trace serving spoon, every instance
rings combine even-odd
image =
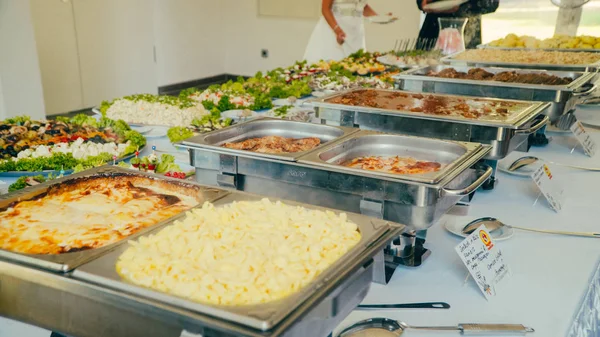
[[[484,225],[490,232],[490,233],[503,227],[511,228],[534,232],[574,236],[600,238],[600,233],[586,232],[557,231],[553,230],[545,230],[528,228],[508,225],[505,224],[495,218],[491,217],[484,217],[472,221],[463,228],[461,232],[466,235],[469,235],[482,225]]]
[[[595,168],[564,164],[558,163],[541,159],[537,157],[533,156],[526,156],[519,158],[512,163],[507,169],[508,171],[513,172],[525,166],[530,165],[538,161],[541,161],[555,165],[572,168],[583,170],[592,171],[600,171],[600,168]]]
[[[394,320],[386,318],[371,318],[357,323],[343,330],[337,337],[356,337],[363,336],[396,337],[401,335],[406,329],[425,330],[452,331],[457,331],[461,334],[476,333],[478,334],[487,333],[524,334],[530,332],[534,332],[534,329],[518,324],[482,324],[462,323],[455,326],[411,326],[404,322]]]

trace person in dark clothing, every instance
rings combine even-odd
[[[419,33],[420,41],[437,39],[439,32],[439,28],[438,17],[445,17],[468,18],[465,29],[465,47],[468,49],[476,48],[482,42],[481,33],[481,15],[495,12],[499,5],[499,0],[471,0],[461,5],[446,11],[442,11],[434,12],[423,8],[426,4],[434,2],[430,0],[416,0],[418,8],[427,14],[424,22]],[[417,48],[424,49],[423,43]]]

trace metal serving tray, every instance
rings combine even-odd
[[[439,60],[443,63],[448,63],[452,65],[467,65],[483,67],[500,67],[513,68],[532,69],[549,70],[566,71],[589,72],[598,72],[600,69],[600,60],[591,64],[571,65],[544,64],[532,63],[515,63],[495,61],[469,61],[456,59],[456,56],[463,52],[456,53],[446,56]]]
[[[425,229],[430,227],[450,208],[464,196],[470,194],[491,176],[492,169],[482,171],[470,169],[490,152],[491,146],[459,143],[468,149],[466,154],[459,156],[441,176],[436,178],[436,183],[421,182],[419,178],[410,176],[377,174],[371,171],[350,169],[337,165],[331,165],[313,157],[346,142],[341,140],[300,158],[297,162],[274,160],[257,156],[243,157],[216,150],[190,146],[192,166],[196,167],[195,179],[202,184],[230,188],[272,197],[283,198],[345,211],[359,213],[405,224],[412,229]],[[436,142],[441,150],[446,146],[445,141],[406,137],[396,139],[418,147],[413,152],[427,153]],[[422,181],[433,177],[421,177]]]
[[[238,124],[187,139],[181,144],[215,149],[226,152],[233,153],[243,156],[246,155],[292,161],[309,152],[322,147],[325,143],[345,137],[357,131],[356,129],[323,125],[271,118],[258,118],[247,122]],[[271,154],[232,149],[222,147],[223,143],[234,142],[239,142],[251,138],[263,137],[266,136],[280,136],[292,138],[318,137],[321,141],[321,145],[309,151],[292,153]]]
[[[484,98],[445,94],[428,94],[437,97],[443,97],[466,100],[468,105],[473,105],[468,100],[483,102],[494,102],[498,103],[505,102],[518,103],[526,106],[523,108],[517,108],[509,109],[509,115],[503,120],[481,119],[472,119],[460,116],[456,116],[434,115],[421,112],[414,112],[406,110],[374,108],[366,106],[360,106],[340,104],[329,102],[335,98],[357,91],[369,91],[394,93],[400,91],[389,89],[381,89],[360,88],[336,93],[326,96],[309,100],[307,103],[322,109],[340,109],[370,113],[422,119],[476,125],[480,125],[498,127],[506,127],[515,129],[519,128],[521,122],[539,114],[545,108],[543,103],[506,99]],[[418,95],[422,93],[418,92],[403,91],[407,94],[412,95]]]
[[[462,163],[466,162],[482,145],[478,143],[453,142],[436,139],[415,137],[411,136],[386,134],[374,131],[361,131],[348,138],[302,157],[299,161],[305,163],[353,173],[363,174],[368,172],[368,176],[379,176],[387,178],[420,182],[431,184],[435,184],[447,177]],[[405,175],[358,169],[347,167],[341,164],[361,156],[411,157],[420,160],[439,162],[442,166],[439,171],[422,174],[409,174]]]
[[[114,269],[119,256],[127,249],[126,244],[120,247],[98,259],[79,268],[73,273],[74,278],[90,282],[164,303],[174,307],[208,315],[242,325],[264,331],[270,330],[292,313],[299,314],[296,310],[301,310],[305,312],[310,308],[305,303],[315,301],[315,294],[324,289],[333,290],[337,284],[356,272],[391,240],[403,232],[405,226],[382,220],[369,218],[358,214],[348,214],[348,219],[357,224],[362,236],[360,242],[332,265],[324,271],[312,282],[294,294],[280,300],[258,305],[246,306],[220,306],[203,304],[157,291],[144,288],[123,281]],[[238,192],[234,192],[214,202],[215,206],[219,206],[229,204],[235,201],[258,201],[264,197]],[[341,309],[349,302],[353,302],[356,306],[360,300],[356,301],[354,297],[360,294],[355,294],[339,303]],[[330,209],[285,201],[286,203],[313,209],[326,210]],[[371,279],[367,278],[363,282],[370,283]],[[339,214],[339,211],[329,210]]]
[[[143,176],[158,180],[168,181],[185,188],[194,189],[198,191],[198,196],[204,201],[212,201],[224,196],[228,193],[214,188],[200,186],[194,183],[143,172],[137,172],[127,169],[114,166],[104,166],[85,171],[18,191],[0,196],[0,209],[4,209],[14,202],[24,200],[28,200],[46,192],[52,186],[80,178],[94,176],[118,176],[122,175],[135,176]],[[69,253],[41,255],[33,254],[24,254],[0,249],[0,259],[6,260],[29,265],[57,272],[68,272],[81,265],[100,256],[124,243],[126,239],[98,248]],[[167,222],[171,219],[166,220],[144,229],[128,237],[127,239],[134,239]]]
[[[394,76],[397,88],[401,90],[429,92],[506,99],[515,99],[542,102],[553,102],[547,113],[551,121],[555,121],[578,104],[581,98],[595,90],[593,83],[594,73],[567,71],[544,71],[545,74],[573,78],[572,82],[566,85],[549,85],[533,84],[511,83],[495,81],[443,78],[427,76],[430,71],[437,72],[451,68],[461,72],[467,72],[472,69],[479,68],[494,74],[505,71],[514,71],[520,73],[540,73],[540,71],[514,68],[481,67],[437,65],[423,67],[405,72]]]
[[[547,124],[549,117],[537,118],[550,107],[550,103],[532,102],[527,102],[529,106],[526,111],[520,114],[521,118],[512,122],[486,122],[477,120],[461,119],[446,119],[435,116],[422,116],[417,113],[378,109],[366,107],[327,103],[327,99],[346,93],[344,92],[308,101],[317,111],[317,115],[328,123],[351,127],[358,127],[364,130],[372,130],[384,132],[459,141],[474,142],[492,145],[492,149],[485,159],[498,160],[503,158],[525,141],[529,135],[537,131]],[[485,99],[495,101],[507,101],[498,99]],[[450,96],[442,95],[432,94],[436,96]]]
[[[564,48],[527,48],[523,47],[519,48],[515,47],[508,47],[492,46],[488,44],[481,44],[476,47],[479,49],[484,49],[507,50],[531,50],[550,51],[573,52],[581,52],[600,53],[600,49],[593,49],[573,48],[568,49]]]
[[[56,274],[0,260],[0,299],[0,316],[6,317],[38,326],[70,336],[87,337],[110,336],[178,337],[191,336],[216,337],[290,337],[327,336],[362,301],[370,287],[373,269],[373,265],[370,261],[364,264],[354,273],[343,273],[338,277],[331,278],[331,282],[339,281],[333,290],[327,285],[316,290],[313,296],[271,330],[265,332],[229,322],[224,320],[167,305],[163,303]]]

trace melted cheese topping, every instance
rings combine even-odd
[[[57,254],[100,247],[113,243],[188,209],[199,203],[197,199],[181,193],[163,190],[158,184],[152,184],[153,180],[136,178],[133,183],[126,178],[100,178],[75,184],[59,185],[55,188],[51,187],[47,193],[35,199],[19,202],[0,213],[0,248],[21,253],[36,254]]]
[[[129,242],[130,246],[119,258],[116,267],[122,278],[134,284],[203,303],[222,305],[250,305],[277,300],[296,292],[313,280],[359,242],[361,237],[356,224],[347,220],[346,215],[291,206],[263,199],[259,202],[236,202],[220,207],[207,203],[189,212],[184,220],[178,221],[155,234]]]

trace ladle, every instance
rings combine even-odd
[[[457,331],[462,334],[477,333],[475,334],[489,333],[522,334],[530,332],[534,332],[534,329],[518,324],[482,324],[462,323],[455,326],[411,326],[404,322],[394,320],[386,318],[372,318],[357,323],[343,330],[337,337],[354,337],[365,336],[396,337],[401,335],[407,329],[424,330]]]
[[[490,233],[501,228],[501,227],[505,227],[529,231],[536,232],[551,234],[567,235],[572,236],[589,237],[600,238],[600,233],[586,232],[557,231],[553,230],[546,230],[527,228],[508,225],[505,224],[495,218],[491,217],[484,217],[472,221],[463,228],[461,232],[466,235],[469,235],[482,225],[486,227]]]
[[[544,160],[534,156],[525,156],[520,158],[519,158],[512,163],[507,169],[508,171],[513,172],[525,166],[530,165],[538,161],[541,161],[555,165],[583,170],[592,171],[600,171],[600,168],[593,168],[573,165],[557,163],[555,162]]]

